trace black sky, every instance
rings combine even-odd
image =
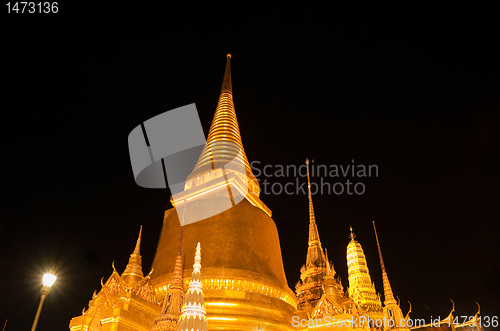
[[[500,212],[500,91],[498,7],[473,5],[438,5],[360,6],[320,8],[262,8],[250,3],[247,8],[218,7],[214,14],[203,8],[156,7],[125,1],[115,5],[60,4],[60,13],[49,15],[6,14],[4,7],[2,27],[2,139],[3,143],[0,236],[0,324],[9,319],[6,330],[29,329],[38,306],[41,274],[56,263],[58,279],[44,306],[38,330],[66,330],[71,318],[80,314],[103,277],[110,277],[112,260],[121,273],[133,249],[141,223],[143,227],[143,271],[149,271],[159,237],[164,212],[170,196],[168,191],[139,188],[134,182],[128,153],[127,136],[134,127],[157,114],[195,102],[204,129],[207,134],[221,87],[226,53],[231,53],[234,100],[245,150],[249,160],[271,165],[302,165],[306,157],[323,165],[377,164],[380,176],[355,180],[366,184],[365,195],[314,195],[313,199],[321,239],[346,289],[348,285],[345,255],[350,224],[364,248],[377,292],[383,291],[372,223],[376,221],[387,270],[395,294],[405,313],[411,300],[414,318],[445,317],[451,309],[450,297],[455,301],[457,315],[473,315],[479,301],[483,316],[498,315],[500,266],[498,243]],[[261,199],[271,208],[280,237],[285,270],[290,287],[294,290],[307,249],[308,211],[306,195],[262,195]],[[296,178],[268,178],[283,184]]]

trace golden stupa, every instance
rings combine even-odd
[[[404,316],[391,288],[377,237],[377,242],[383,279],[384,305],[372,282],[363,249],[352,233],[346,251],[349,287],[346,291],[321,243],[312,200],[308,160],[307,165],[309,212],[309,234],[306,258],[295,293],[289,288],[284,270],[278,232],[269,209],[259,198],[259,183],[253,174],[244,150],[234,106],[231,79],[230,58],[228,54],[221,92],[206,144],[193,170],[186,180],[184,191],[171,196],[172,207],[165,212],[161,234],[151,270],[147,276],[143,275],[140,248],[142,227],[136,244],[125,271],[120,275],[113,266],[111,275],[98,293],[94,292],[86,310],[71,320],[69,326],[71,331],[165,331],[240,330],[244,331],[301,330],[371,330],[453,330],[482,331],[477,325],[479,310],[469,322],[452,325],[454,310],[437,325],[425,324],[401,327],[397,325],[375,325],[375,321],[390,320],[397,324],[411,322],[410,311]],[[334,321],[357,321],[353,324],[334,325]],[[203,247],[203,268],[201,264],[201,247]],[[187,269],[194,258],[193,268]]]
[[[278,233],[270,211],[259,198],[259,184],[252,172],[244,151],[233,102],[230,67],[230,55],[228,55],[222,88],[215,114],[208,136],[207,143],[193,171],[187,180],[185,191],[181,193],[181,198],[172,199],[173,204],[177,201],[189,200],[197,208],[208,210],[213,207],[230,186],[233,188],[248,187],[246,196],[232,208],[201,221],[185,225],[183,229],[183,255],[190,257],[194,256],[196,244],[199,240],[204,250],[204,257],[202,277],[209,330],[256,330],[259,325],[266,325],[269,330],[289,329],[289,322],[296,306],[294,293],[288,286],[284,271]],[[153,263],[152,284],[160,301],[172,280],[175,264],[175,255],[178,249],[177,242],[181,229],[179,217],[175,207],[166,211],[157,251]],[[235,158],[240,160],[241,167],[233,167],[224,171],[224,166]],[[188,280],[191,270],[184,269],[184,282]]]

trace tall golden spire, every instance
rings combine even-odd
[[[397,303],[394,297],[389,281],[385,267],[382,255],[380,246],[376,229],[375,224],[373,220],[373,225],[375,233],[378,249],[380,261],[382,272],[384,291],[384,305],[388,305],[392,304],[396,305]]]
[[[310,219],[309,228],[308,251],[306,261],[306,267],[313,265],[317,267],[322,267],[325,263],[325,259],[320,240],[318,229],[316,224],[311,191],[311,186],[308,167],[309,163],[308,159],[306,158],[307,171],[308,187],[309,209],[309,217]]]
[[[306,263],[301,269],[300,281],[296,284],[296,290],[298,302],[298,309],[300,310],[314,307],[321,298],[323,294],[323,285],[325,285],[325,278],[327,275],[327,264],[325,254],[322,248],[315,219],[314,210],[312,201],[311,186],[308,167],[309,163],[308,159],[306,157],[308,186],[309,212],[309,230],[308,247],[306,259]]]
[[[384,305],[383,310],[384,320],[387,321],[384,325],[384,331],[390,330],[393,331],[400,330],[409,331],[410,329],[406,326],[408,322],[404,316],[397,302],[394,297],[389,281],[383,260],[375,224],[373,220],[373,225],[377,243],[378,249],[382,272],[384,291]]]
[[[259,184],[252,171],[244,150],[233,101],[232,85],[230,65],[231,54],[228,54],[223,82],[219,99],[216,110],[208,136],[206,144],[193,170],[187,179],[185,189],[189,189],[219,177],[225,176],[229,173],[233,172],[248,185],[248,191],[259,197]]]
[[[127,286],[132,287],[139,281],[144,278],[142,270],[142,258],[140,254],[140,249],[142,230],[142,225],[141,225],[139,234],[134,251],[130,256],[129,261],[124,271],[121,276],[123,280]]]

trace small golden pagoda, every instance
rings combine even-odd
[[[375,290],[375,286],[372,281],[369,272],[364,252],[362,246],[354,239],[355,237],[351,226],[350,231],[350,241],[347,247],[347,252],[348,280],[349,284],[348,293],[350,298],[352,299],[359,309],[374,319],[379,318],[383,318],[381,301]]]

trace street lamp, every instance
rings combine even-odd
[[[35,331],[41,312],[44,301],[47,296],[50,292],[50,289],[52,285],[53,285],[57,278],[54,274],[54,266],[49,272],[49,273],[44,274],[43,279],[43,285],[41,289],[41,298],[36,315],[34,321],[31,331]]]

